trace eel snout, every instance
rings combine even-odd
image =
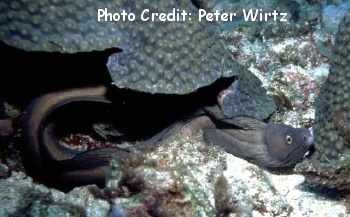
[[[314,140],[315,140],[313,135],[312,135],[309,130],[307,133],[306,131],[303,135],[304,143],[303,141],[303,146],[308,150],[314,142]]]
[[[302,135],[302,141],[303,141],[300,148],[304,149],[304,153],[306,153],[311,147],[314,143],[315,139],[311,132],[308,130],[306,128]]]

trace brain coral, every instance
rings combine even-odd
[[[335,56],[334,60],[332,63],[329,75],[321,90],[321,92],[316,101],[316,114],[314,126],[314,133],[316,138],[315,145],[316,151],[314,157],[324,162],[329,162],[336,161],[341,156],[349,158],[350,148],[349,149],[350,141],[350,12],[348,12],[339,26],[338,34],[336,39]]]
[[[109,48],[120,48],[122,52],[112,54],[109,58],[107,66],[114,84],[120,87],[125,87],[141,91],[155,93],[171,93],[184,94],[210,84],[218,78],[237,75],[240,69],[237,63],[233,61],[214,32],[213,26],[209,23],[203,21],[199,22],[197,9],[193,6],[189,0],[169,1],[165,0],[152,3],[148,0],[133,1],[123,0],[105,0],[97,1],[89,0],[85,1],[81,0],[42,0],[36,1],[6,0],[0,2],[0,40],[11,46],[30,51],[63,52],[67,53],[84,52],[95,50],[101,51]],[[140,16],[144,9],[149,9],[149,16],[155,12],[171,13],[174,8],[192,14],[185,19],[174,22],[164,22],[157,19],[153,21],[141,21]],[[97,21],[98,9],[104,9],[111,13],[119,13],[123,11],[135,14],[135,21]]]

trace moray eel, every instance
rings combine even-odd
[[[53,124],[47,122],[48,117],[57,109],[73,102],[88,101],[94,101],[104,103],[112,103],[107,97],[108,88],[104,86],[85,88],[74,89],[51,93],[36,98],[29,106],[26,112],[24,123],[24,138],[28,145],[29,153],[35,162],[37,167],[43,171],[53,172],[59,178],[72,182],[80,182],[84,180],[89,183],[100,181],[104,180],[107,168],[111,159],[123,158],[135,149],[141,149],[157,143],[168,138],[179,130],[183,132],[195,132],[202,130],[205,143],[221,146],[229,153],[267,167],[281,167],[288,166],[295,163],[302,158],[312,144],[314,139],[310,132],[306,129],[298,129],[282,124],[267,124],[256,119],[244,116],[239,116],[231,120],[231,123],[226,123],[216,119],[212,115],[204,114],[198,115],[183,124],[174,124],[143,143],[146,144],[127,149],[119,148],[100,148],[88,151],[78,151],[72,150],[61,145],[54,135]]]
[[[292,165],[302,158],[314,142],[314,138],[308,130],[303,128],[294,128],[290,126],[282,124],[268,124],[253,118],[241,116],[235,118],[236,125],[225,125],[227,126],[211,129],[203,129],[203,134],[205,142],[223,147],[225,151],[234,155],[254,162],[260,165],[268,167],[284,167]],[[221,124],[217,124],[219,127]]]
[[[102,86],[97,87],[72,89],[68,91],[53,92],[36,98],[31,102],[26,111],[23,126],[23,136],[25,141],[28,145],[29,154],[36,165],[38,171],[43,171],[52,172],[63,180],[68,180],[71,182],[85,183],[84,179],[88,183],[98,182],[105,179],[105,175],[108,169],[110,159],[121,157],[129,152],[128,150],[116,148],[107,148],[99,149],[83,152],[76,151],[65,147],[60,144],[53,132],[53,124],[47,124],[46,121],[52,112],[58,108],[73,102],[92,101],[103,103],[112,103],[107,97],[107,87]]]

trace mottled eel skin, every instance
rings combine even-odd
[[[53,124],[47,124],[46,119],[54,110],[71,102],[84,101],[94,101],[106,103],[111,103],[106,96],[107,91],[107,87],[103,86],[95,87],[74,89],[51,93],[42,96],[35,99],[28,108],[25,118],[24,125],[24,137],[29,146],[30,154],[39,168],[44,171],[53,171],[59,178],[70,181],[89,180],[90,183],[103,180],[105,176],[110,159],[123,157],[133,149],[105,148],[101,148],[83,152],[75,151],[61,146],[55,137],[52,130]],[[143,148],[160,141],[166,139],[180,129],[183,132],[202,130],[205,143],[222,146],[227,152],[239,157],[249,160],[266,167],[284,167],[293,164],[303,157],[313,143],[314,139],[310,132],[306,129],[300,128],[294,128],[290,126],[282,124],[267,124],[253,118],[240,116],[233,119],[232,124],[224,123],[212,117],[202,115],[192,119],[181,125],[174,125],[156,135],[148,141],[144,142],[145,146],[139,148]]]

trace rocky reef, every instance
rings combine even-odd
[[[223,149],[217,147],[205,145],[201,135],[189,135],[185,133],[179,135],[171,141],[158,147],[150,153],[140,153],[124,160],[124,165],[111,166],[111,174],[106,181],[106,185],[101,189],[94,185],[79,187],[64,193],[37,183],[23,173],[14,172],[5,178],[0,179],[0,189],[4,192],[0,196],[0,215],[50,216],[54,215],[69,216],[190,216],[297,216],[305,215],[312,216],[323,216],[346,215],[346,203],[342,194],[329,198],[315,193],[309,186],[305,184],[303,176],[294,174],[291,170],[282,172],[272,172],[226,153]],[[323,206],[322,210],[316,209]]]
[[[124,5],[112,11],[130,10],[130,1],[100,1],[92,5],[91,1],[77,1],[63,7],[60,1],[53,1],[54,5],[48,6],[48,0],[34,2],[22,1],[0,1],[0,38],[7,43],[22,49],[72,53],[82,51],[103,50],[117,45],[123,52],[111,54],[109,67],[112,77],[120,79],[122,71],[126,77],[117,86],[149,92],[180,93],[190,92],[217,79],[222,74],[220,70],[207,74],[211,67],[226,66],[241,70],[236,62],[230,62],[231,55],[242,65],[260,78],[269,92],[274,94],[279,113],[273,115],[272,120],[299,126],[311,127],[313,119],[313,100],[317,96],[319,87],[328,71],[330,61],[332,62],[331,75],[326,82],[318,99],[315,127],[316,141],[316,151],[311,159],[297,165],[295,171],[303,175],[294,174],[293,169],[283,171],[270,171],[228,154],[219,148],[206,146],[199,135],[182,134],[175,140],[159,147],[151,153],[136,155],[121,167],[113,167],[117,175],[108,179],[104,191],[95,186],[80,187],[66,193],[38,184],[25,174],[23,167],[11,163],[21,164],[18,152],[13,158],[13,148],[7,141],[9,136],[20,137],[18,127],[12,117],[0,117],[0,131],[2,146],[8,148],[0,150],[0,188],[3,193],[0,197],[0,215],[57,216],[179,216],[346,216],[349,212],[349,199],[347,193],[338,191],[324,192],[318,186],[327,186],[333,189],[349,189],[348,135],[349,129],[348,74],[344,73],[349,66],[347,35],[350,24],[346,21],[339,28],[339,35],[335,44],[333,28],[337,21],[327,24],[329,13],[322,13],[322,9],[330,2],[338,5],[342,1],[302,0],[286,2],[268,1],[200,1],[207,10],[235,11],[243,7],[279,8],[293,14],[287,23],[279,24],[268,22],[261,25],[239,22],[227,25],[221,31],[221,39],[225,42],[224,46],[214,43],[218,38],[212,24],[191,22],[191,29],[186,23],[176,22],[166,27],[173,33],[181,31],[182,35],[168,34],[160,28],[149,22],[140,25],[136,19],[132,26],[114,22],[95,22],[88,17],[98,7],[108,7],[115,3]],[[196,13],[191,1],[176,1],[175,6]],[[161,74],[153,70],[160,65],[169,67],[177,75],[170,79],[168,71]],[[259,94],[260,81],[247,84],[243,77],[238,84],[252,87]],[[156,7],[148,1],[137,1],[138,8],[132,11],[138,13],[142,6]],[[192,44],[201,47],[201,56],[194,57],[197,48],[182,46]],[[169,11],[167,0],[160,8]],[[158,36],[168,41],[155,42]],[[135,25],[138,35],[131,34]],[[203,68],[206,82],[201,81]],[[225,56],[222,63],[218,56]],[[216,60],[199,62],[198,58],[204,60]],[[30,31],[35,26],[39,31]],[[60,23],[53,21],[61,17]],[[61,37],[63,32],[67,33],[66,37]],[[231,53],[224,51],[227,47]],[[234,70],[230,75],[238,73]],[[251,109],[251,113],[259,114]],[[148,84],[140,82],[147,80]]]
[[[295,126],[311,127],[314,116],[314,111],[313,102],[319,91],[320,86],[327,76],[329,68],[329,62],[333,47],[336,30],[331,30],[326,28],[322,16],[327,16],[321,9],[330,3],[323,1],[312,2],[306,1],[288,1],[279,2],[266,0],[259,2],[248,0],[235,2],[229,1],[201,1],[204,7],[212,11],[217,10],[223,12],[235,11],[240,12],[246,8],[260,8],[265,12],[272,12],[274,8],[278,11],[284,11],[288,13],[287,22],[275,22],[271,21],[263,22],[245,22],[242,17],[239,17],[233,22],[220,23],[222,29],[220,35],[236,61],[254,73],[263,83],[263,85],[274,98],[278,107],[277,111],[272,118],[274,122],[283,122]]]

